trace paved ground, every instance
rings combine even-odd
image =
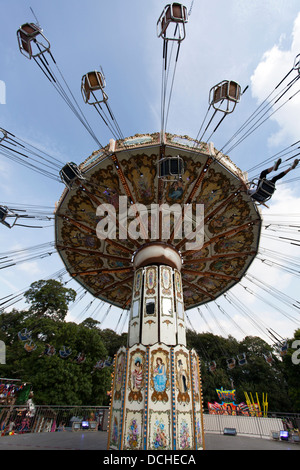
[[[0,437],[0,452],[4,450],[82,450],[88,451],[91,450],[106,450],[107,436],[106,432],[67,432],[44,433],[28,434]],[[206,434],[205,439],[205,444],[206,450],[300,450],[300,444],[296,444],[291,442],[275,441],[269,439],[265,439],[241,436],[225,436],[218,434]]]

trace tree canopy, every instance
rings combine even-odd
[[[76,292],[72,289],[64,287],[61,282],[51,279],[49,280],[40,280],[32,283],[29,289],[23,294],[27,302],[31,304],[29,311],[34,313],[36,315],[46,315],[58,320],[63,320],[68,312],[68,304],[76,299]]]
[[[34,282],[25,294],[29,306],[28,310],[14,310],[0,315],[0,339],[6,344],[6,365],[0,365],[0,375],[4,377],[17,378],[32,384],[35,404],[62,405],[109,405],[107,393],[111,387],[111,379],[112,367],[98,368],[97,363],[115,355],[120,347],[127,345],[127,334],[118,335],[113,330],[100,328],[100,323],[92,318],[87,318],[80,324],[65,321],[69,303],[75,300],[76,292],[66,288],[58,281],[51,280]],[[187,344],[190,349],[195,349],[200,358],[204,407],[210,402],[218,401],[216,389],[236,389],[237,402],[245,401],[244,392],[257,394],[268,393],[269,411],[300,412],[300,385],[299,362],[300,356],[292,346],[296,340],[300,340],[300,328],[288,342],[290,347],[282,359],[275,348],[258,337],[247,336],[241,342],[230,336],[226,338],[208,333],[197,333],[187,330]],[[234,357],[236,359],[244,354],[247,362],[242,366],[238,365],[232,369],[228,369],[227,359]],[[35,347],[31,352],[25,351],[24,342],[20,340],[20,331],[25,335],[30,331],[30,340]],[[71,351],[70,355],[64,358],[60,356],[59,351]],[[268,363],[265,358],[268,353],[272,353],[272,364]],[[209,367],[210,362],[215,361],[216,369],[212,372]],[[55,354],[48,354],[50,345]],[[77,360],[80,355],[85,357],[84,361]]]

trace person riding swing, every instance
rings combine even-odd
[[[275,184],[278,180],[282,178],[288,173],[292,170],[295,169],[299,162],[298,158],[294,161],[291,167],[275,176],[270,180],[266,178],[269,173],[277,170],[280,165],[282,161],[280,157],[273,166],[261,172],[257,185],[256,189],[250,189],[249,192],[252,198],[258,202],[264,203],[266,201],[270,199],[275,191]]]

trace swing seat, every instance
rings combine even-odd
[[[82,77],[81,86],[81,90],[83,98],[85,102],[92,105],[99,103],[108,101],[108,97],[104,90],[106,85],[104,75],[102,72],[97,71],[89,72]],[[101,90],[102,95],[98,100],[94,92]],[[90,99],[92,94],[93,100]]]
[[[299,75],[300,73],[300,54],[298,54],[295,59],[293,69],[297,71],[298,71]]]
[[[4,129],[0,128],[0,144],[7,136],[7,131]],[[2,137],[1,135],[2,133]]]
[[[185,37],[185,25],[188,21],[188,15],[186,7],[179,3],[173,3],[165,6],[163,11],[157,22],[157,33],[158,37],[162,37],[166,40],[171,40],[182,41]],[[175,31],[178,27],[178,37],[175,37],[175,33],[174,33],[173,37],[167,37],[167,29],[171,23],[175,23],[176,27]]]
[[[59,349],[59,356],[62,358],[66,358],[70,356],[72,352],[71,348],[66,348],[64,345],[60,351]]]
[[[237,356],[239,365],[242,366],[246,364],[247,364],[246,355],[244,352],[243,354],[241,354]]]
[[[214,372],[216,370],[217,366],[215,361],[212,361],[209,365],[209,370],[210,372]]]
[[[0,206],[0,222],[4,222],[8,214],[8,210],[4,207]]]
[[[231,370],[231,369],[235,368],[236,362],[236,360],[234,358],[230,358],[226,360],[227,364],[227,368]]]
[[[31,332],[28,331],[27,328],[24,329],[18,332],[18,338],[22,341],[26,341],[30,339],[31,339]]]
[[[18,43],[20,51],[25,56],[30,59],[37,57],[41,55],[45,52],[50,50],[50,43],[47,39],[42,33],[42,29],[33,23],[25,23],[18,29],[17,34]],[[37,47],[37,51],[33,54],[32,41]],[[40,35],[42,39],[43,37],[43,42],[41,42],[41,38],[37,39]]]
[[[287,353],[288,348],[288,344],[286,341],[282,346],[281,344],[280,351],[280,356],[282,357],[286,355]]]
[[[235,110],[236,104],[240,101],[241,93],[241,87],[237,82],[224,80],[211,88],[209,95],[209,102],[216,110],[221,111],[227,114],[231,113]],[[223,106],[226,105],[226,107]]]
[[[103,360],[99,360],[101,361],[98,361],[94,367],[94,369],[102,370],[103,369],[105,365]]]
[[[17,221],[17,219],[20,217],[16,214],[11,210],[10,210],[6,207],[0,206],[0,224],[6,225],[4,226],[8,228],[13,228],[13,227]],[[7,216],[12,217],[14,217],[15,218],[13,222],[10,224],[5,220]]]
[[[60,176],[63,183],[65,183],[68,188],[71,188],[72,183],[78,178],[80,179],[84,179],[78,167],[75,163],[71,162],[69,162],[64,166],[60,172]]]
[[[267,363],[269,363],[271,366],[273,362],[273,358],[271,352],[267,353],[269,354],[264,354],[264,357]]]
[[[55,355],[56,351],[54,347],[50,345],[47,345],[49,346],[45,348],[44,355],[48,356],[52,356]]]
[[[106,367],[110,367],[113,363],[113,362],[112,358],[109,357],[105,360],[104,365]]]
[[[83,353],[79,353],[77,357],[75,358],[75,362],[78,364],[80,364],[84,362],[85,362],[86,358],[86,357]]]
[[[276,184],[271,181],[264,178],[265,179],[259,180],[255,180],[250,184],[254,186],[256,185],[257,187],[256,191],[252,194],[251,195],[252,198],[258,202],[264,203],[271,199],[271,198],[275,191],[275,185]]]
[[[159,178],[165,181],[171,182],[172,181],[177,181],[182,178],[184,170],[184,164],[183,159],[179,156],[175,156],[177,157],[166,157],[159,160]]]
[[[24,348],[27,352],[31,352],[35,350],[37,346],[31,341],[29,343],[25,343]]]

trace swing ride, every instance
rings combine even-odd
[[[30,214],[30,208],[0,204],[0,224],[12,229],[20,217],[55,221],[55,244],[37,248],[37,254],[58,252],[69,276],[95,298],[108,305],[118,307],[129,314],[128,348],[122,347],[114,357],[109,436],[109,448],[114,449],[200,449],[204,448],[201,380],[198,355],[186,347],[186,329],[189,310],[202,307],[222,296],[236,308],[238,301],[229,290],[243,279],[254,259],[258,258],[260,237],[263,224],[259,203],[250,196],[248,176],[227,156],[233,149],[264,123],[271,108],[283,98],[299,78],[299,55],[295,60],[293,68],[275,88],[276,97],[260,106],[219,151],[209,139],[241,101],[247,87],[242,92],[239,83],[225,79],[209,89],[209,106],[196,138],[168,133],[166,129],[176,68],[190,13],[184,5],[172,3],[165,7],[157,22],[157,36],[163,41],[163,73],[161,103],[161,132],[124,137],[110,105],[103,68],[83,74],[81,81],[81,91],[83,102],[93,108],[111,132],[112,138],[108,144],[102,145],[68,86],[52,53],[50,43],[37,23],[25,23],[16,31],[20,52],[35,63],[91,136],[96,144],[96,150],[81,163],[61,162],[4,129],[0,129],[0,147],[2,155],[66,186],[50,218],[43,211]],[[245,352],[231,358],[224,352],[228,370],[248,364]],[[22,330],[18,336],[28,353],[36,349],[30,332]],[[65,360],[72,356],[71,349],[62,344],[58,355]],[[23,254],[13,260],[7,252],[4,268],[23,260]],[[94,370],[112,365],[109,357],[96,363]],[[216,117],[221,116],[209,137],[203,138]],[[73,359],[78,365],[86,360],[82,351]],[[52,345],[47,345],[43,355],[57,354]],[[212,374],[217,369],[217,362],[213,360],[207,364]],[[281,337],[280,356],[285,354],[285,342]],[[285,81],[294,71],[298,74],[285,86]],[[200,223],[197,210],[201,207],[204,212]],[[272,356],[266,352],[265,359],[272,365]],[[177,46],[175,59],[169,44]],[[187,445],[183,443],[182,435],[189,436]],[[173,77],[170,85],[170,71],[173,66]],[[248,314],[244,305],[241,312]]]

